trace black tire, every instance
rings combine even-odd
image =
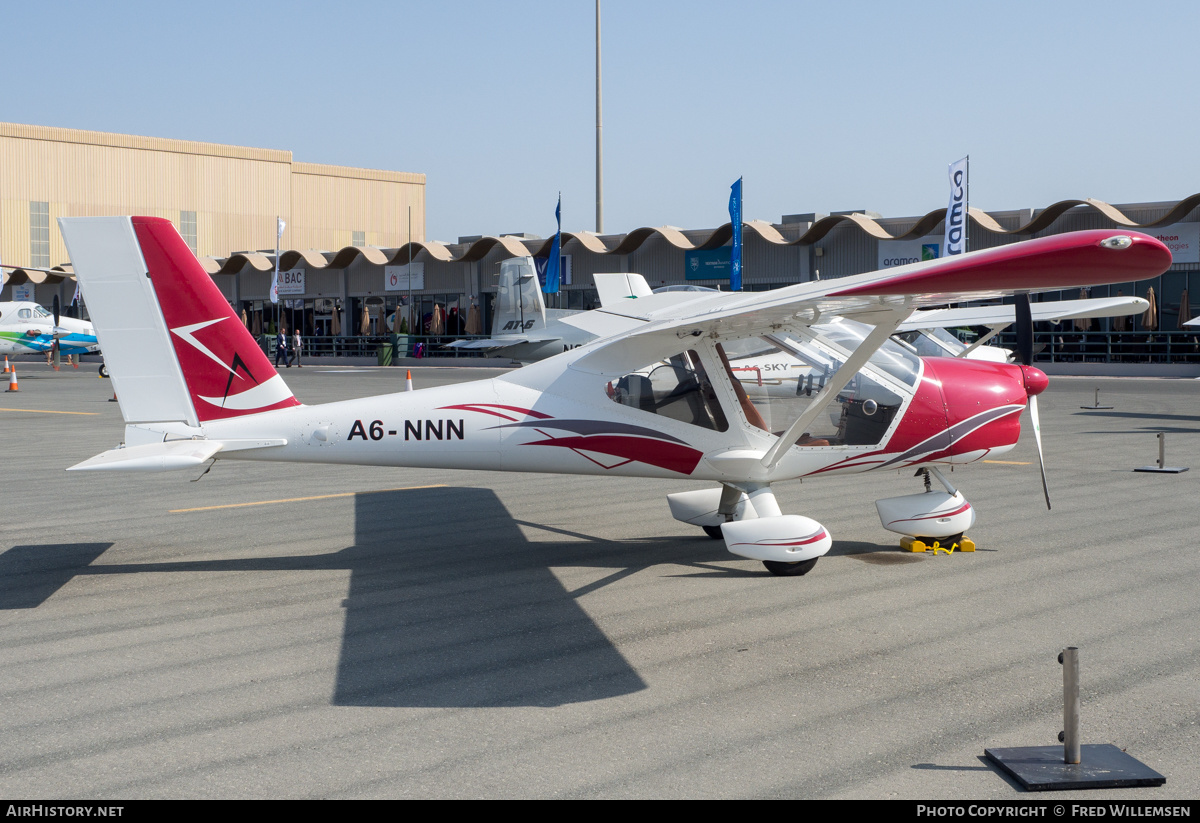
[[[816,565],[818,558],[812,558],[808,560],[794,563],[790,563],[778,561],[762,561],[768,571],[777,576],[802,576],[808,573]]]
[[[702,526],[703,530],[710,538],[717,539],[723,539],[723,534],[720,526]]]
[[[105,364],[101,364],[99,367],[99,375],[103,378],[108,378],[109,376],[107,369]]]

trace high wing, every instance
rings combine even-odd
[[[1142,233],[1110,230],[1090,230],[1043,238],[834,280],[808,282],[766,292],[714,293],[690,292],[659,293],[622,302],[591,312],[594,327],[605,323],[613,335],[619,325],[626,334],[664,333],[696,336],[727,333],[762,334],[792,325],[813,325],[828,317],[841,316],[871,324],[901,315],[901,322],[922,306],[1131,281],[1155,276],[1171,264],[1170,252],[1161,243]]]

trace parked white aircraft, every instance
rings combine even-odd
[[[827,529],[808,517],[781,513],[772,484],[802,477],[904,468],[938,478],[945,489],[877,501],[882,525],[893,532],[954,542],[975,520],[974,508],[939,473],[936,466],[970,462],[1009,451],[1019,438],[1021,412],[1028,405],[1041,454],[1036,399],[1049,381],[1032,366],[918,357],[889,338],[916,308],[963,300],[1147,279],[1168,269],[1172,254],[1159,240],[1132,231],[1078,231],[832,281],[811,282],[760,293],[680,293],[640,296],[603,312],[626,330],[493,379],[305,407],[292,394],[168,220],[150,217],[61,218],[59,222],[77,275],[83,284],[126,423],[124,444],[71,467],[77,470],[157,471],[195,468],[215,458],[651,477],[710,482],[713,488],[668,495],[672,515],[723,539],[731,553],[763,561],[773,574],[804,575],[833,544]],[[787,351],[823,380],[811,393],[753,403],[731,370],[731,356],[762,343]],[[1018,312],[1028,320],[1028,300],[1019,298]]]
[[[487,339],[458,340],[446,345],[452,348],[486,351],[495,356],[524,361],[540,360],[577,347],[593,340],[596,336],[562,322],[563,318],[580,313],[574,310],[546,309],[532,256],[502,260],[494,311],[491,337]]]
[[[33,302],[0,302],[0,355],[11,355],[49,352],[57,339],[61,355],[74,355],[97,351],[99,346],[91,323],[70,317],[59,317],[56,323],[52,312]]]

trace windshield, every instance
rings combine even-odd
[[[718,352],[728,361],[728,370],[739,396],[747,398],[743,408],[749,423],[780,436],[810,408],[827,384],[844,363],[844,357],[825,345],[825,341],[789,334],[764,338],[746,338],[718,345]],[[894,388],[876,379],[867,368],[858,372],[806,427],[796,446],[871,445],[881,442],[905,399],[898,386]],[[896,362],[907,363],[911,358],[913,370],[895,369],[915,382],[920,360],[893,343],[898,353],[885,356],[884,362],[896,369]],[[841,333],[840,339],[850,345],[853,334]]]
[[[920,359],[915,354],[889,339],[869,359],[870,364],[909,387],[915,386],[920,374]],[[872,331],[872,327],[862,323],[845,319],[840,319],[834,322],[813,327],[814,332],[848,352],[854,351]]]

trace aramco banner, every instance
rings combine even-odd
[[[943,256],[942,249],[943,238],[939,235],[934,235],[911,240],[889,241],[878,241],[878,261],[877,265],[879,269],[891,268],[918,262],[937,259]]]
[[[967,223],[969,158],[965,157],[949,166],[950,196],[945,221],[945,231],[943,241],[943,257],[967,252]]]

